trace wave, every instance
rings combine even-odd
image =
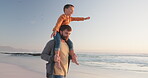
[[[123,54],[102,54],[104,55],[100,54],[78,54],[78,57],[80,58],[78,58],[81,63],[82,64],[87,66],[98,67],[108,69],[124,70],[133,71],[144,72],[148,72],[148,55],[146,54],[131,54],[133,55],[129,54],[130,55],[126,54],[122,55]]]

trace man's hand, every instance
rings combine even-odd
[[[56,53],[54,57],[54,62],[59,62],[60,60],[60,58]]]
[[[60,62],[60,57],[56,54],[55,53],[54,60],[55,62],[55,66],[57,66],[57,68],[62,69]]]
[[[75,53],[72,57],[72,62],[78,65],[80,64],[78,63],[76,54]]]

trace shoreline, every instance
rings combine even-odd
[[[78,66],[74,64],[71,64],[70,69],[68,74],[68,78],[81,78],[79,77],[86,78],[147,78],[148,76],[148,72],[143,72],[129,71],[120,70],[106,69],[99,68],[95,67],[97,68],[93,68],[86,66],[80,65]]]

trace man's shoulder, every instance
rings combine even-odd
[[[50,40],[48,41],[50,42],[54,42],[54,39]]]
[[[54,44],[55,42],[53,39],[49,41],[48,40],[47,44]]]
[[[46,45],[47,46],[52,46],[56,43],[55,42],[54,40],[51,40],[47,42]]]

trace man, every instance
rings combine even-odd
[[[50,40],[46,45],[41,55],[41,58],[46,61],[48,61],[48,63],[46,65],[47,78],[62,78],[66,77],[68,70],[70,62],[71,57],[69,53],[69,48],[66,42],[68,39],[72,30],[70,26],[68,25],[62,25],[60,29],[60,33],[59,31],[61,38],[60,52],[60,56],[58,57],[56,56],[54,50],[55,44],[54,40]],[[58,68],[55,63],[59,63],[60,61],[61,67],[62,68]],[[76,57],[76,56],[77,55],[73,54],[74,59],[76,59],[73,61],[77,62]]]

